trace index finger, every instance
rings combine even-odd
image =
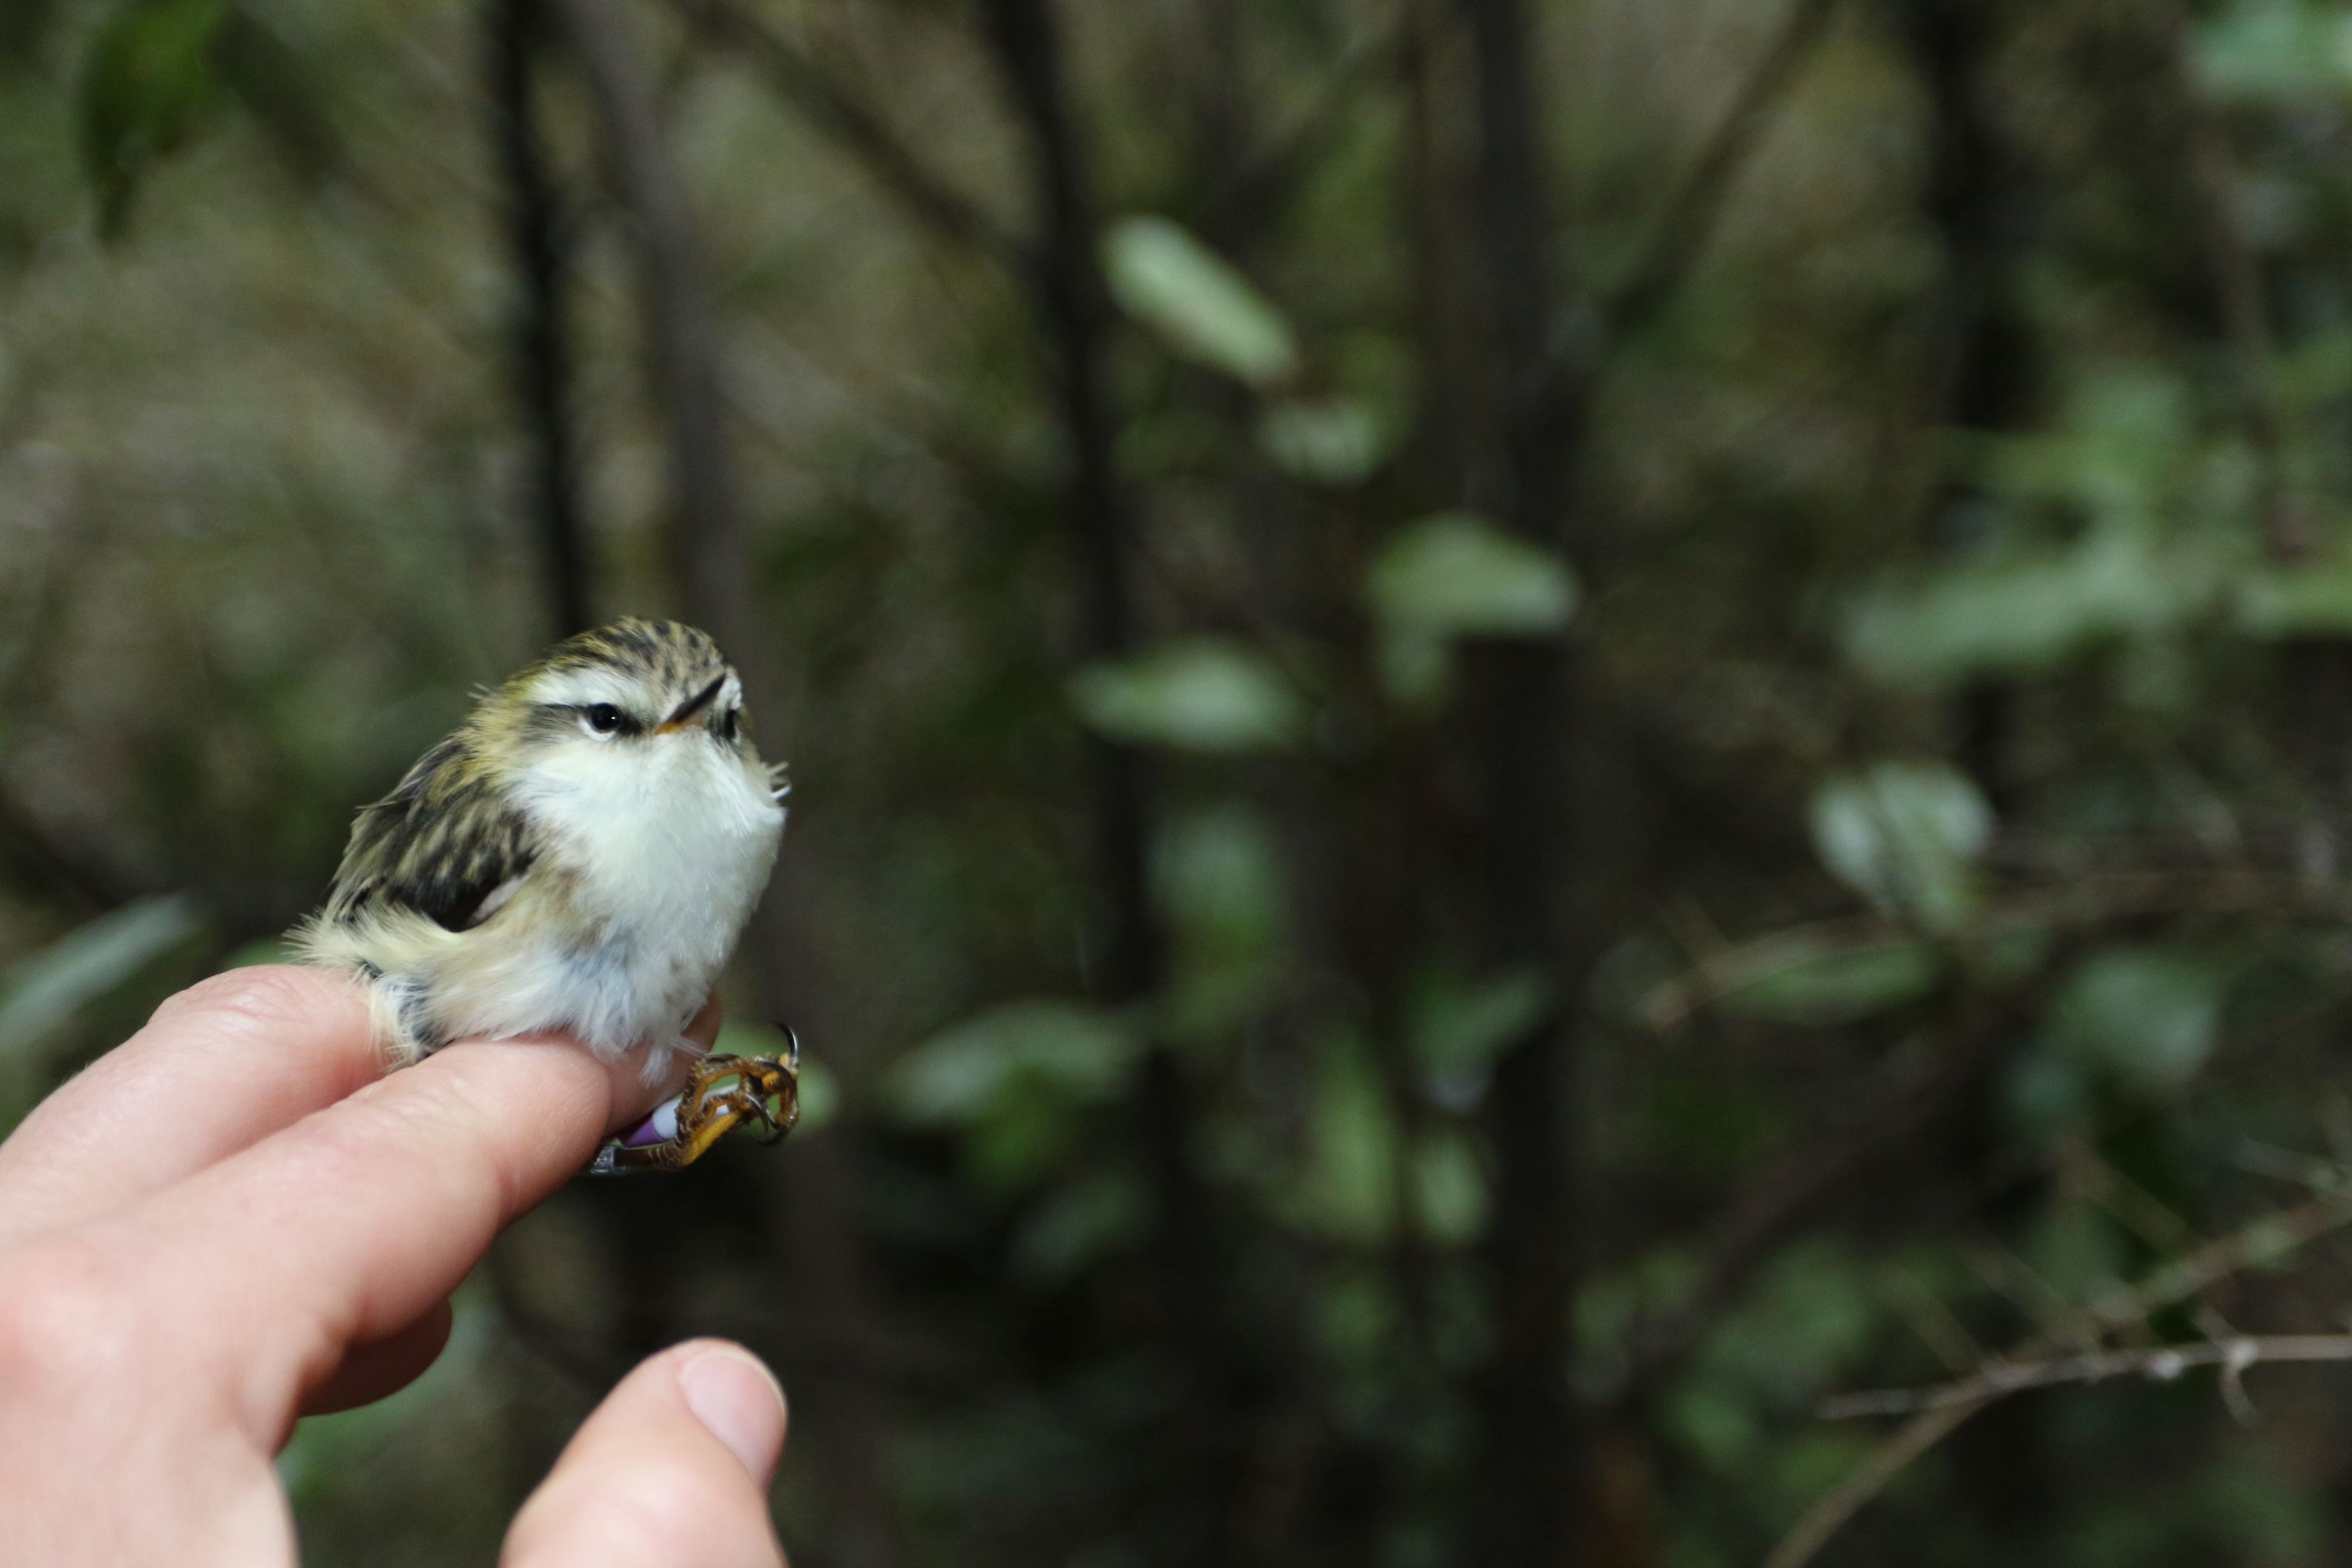
[[[388,1067],[360,987],[325,971],[289,964],[242,967],[212,977],[166,999],[144,1028],[50,1094],[0,1146],[0,1248],[115,1210],[236,1154],[383,1075]],[[632,1059],[611,1067],[621,1101],[643,1094]],[[716,1033],[715,1015],[707,1010],[686,1032],[706,1046]]]
[[[544,1037],[459,1042],[309,1115],[235,1155],[85,1228],[80,1237],[121,1263],[135,1264],[146,1300],[172,1304],[161,1333],[184,1364],[216,1369],[257,1443],[279,1441],[303,1393],[332,1370],[352,1345],[379,1340],[413,1321],[456,1287],[501,1228],[581,1169],[607,1129],[650,1094],[630,1063],[608,1067],[572,1040]],[[691,1031],[704,1044],[718,1020],[712,1007]]]
[[[467,1041],[370,1085],[214,1166],[84,1230],[82,1238],[118,1260],[136,1263],[148,1301],[170,1302],[167,1353],[183,1364],[215,1370],[257,1444],[275,1447],[306,1390],[333,1369],[352,1344],[382,1338],[419,1316],[460,1282],[500,1228],[582,1168],[613,1116],[612,1079],[580,1048],[544,1040]]]
[[[359,988],[320,970],[275,964],[229,970],[168,998],[144,1028],[52,1092],[0,1145],[0,1246],[113,1210],[236,1153],[381,1075],[385,1066]]]

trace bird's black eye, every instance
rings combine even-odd
[[[720,715],[717,727],[719,736],[726,742],[731,744],[737,739],[739,726],[740,708],[730,706]]]
[[[600,703],[587,706],[584,711],[584,720],[593,732],[599,735],[612,735],[622,729],[625,722],[625,715],[613,704]]]

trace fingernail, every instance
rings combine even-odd
[[[677,1374],[687,1402],[695,1416],[739,1460],[754,1478],[764,1484],[781,1451],[786,1417],[784,1396],[780,1385],[761,1362],[746,1351],[733,1345],[713,1345],[682,1365]]]

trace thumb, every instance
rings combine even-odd
[[[782,1391],[762,1364],[742,1348],[724,1341],[697,1340],[669,1349],[644,1363],[616,1385],[574,1436],[547,1479],[524,1505],[509,1532],[501,1568],[781,1568],[784,1559],[769,1518],[765,1487],[783,1443],[787,1417]]]

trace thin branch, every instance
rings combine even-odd
[[[1011,272],[1022,271],[1023,246],[998,220],[934,172],[877,110],[862,100],[809,51],[728,0],[671,0],[672,5],[699,35],[752,62],[814,125],[858,162],[887,194],[936,236],[959,248],[973,251]]]
[[[1764,125],[1825,30],[1838,0],[1794,0],[1780,28],[1708,140],[1677,193],[1667,204],[1645,256],[1604,309],[1601,354],[1611,354],[1652,325],[1702,256],[1719,222],[1730,191],[1761,143]]]
[[[1241,157],[1210,188],[1189,218],[1192,226],[1215,235],[1267,209],[1297,181],[1318,152],[1328,146],[1346,120],[1346,112],[1374,68],[1393,57],[1406,31],[1411,0],[1397,0],[1385,17],[1346,45],[1311,101]]]
[[[2323,1198],[2256,1221],[2230,1235],[2209,1242],[2132,1285],[2117,1287],[2077,1312],[2066,1333],[2042,1336],[2011,1354],[2007,1364],[2034,1364],[2056,1351],[2092,1344],[2118,1329],[2146,1322],[2148,1317],[2249,1268],[2273,1265],[2320,1237],[2352,1223],[2352,1197]],[[1855,1471],[1813,1504],[1766,1560],[1763,1568],[1801,1568],[1901,1470],[1974,1414],[2011,1390],[1983,1386],[1971,1378],[1962,1395],[1923,1408],[1864,1459]],[[2074,1349],[2076,1360],[2102,1353]]]
[[[1837,1136],[1817,1140],[1742,1186],[1741,1195],[1714,1226],[1700,1272],[1675,1301],[1638,1327],[1628,1353],[1629,1370],[1612,1406],[1621,1417],[1645,1398],[1684,1359],[1738,1288],[1776,1247],[1882,1162],[1915,1145],[1922,1131],[1961,1103],[1998,1060],[2001,1046],[2013,1033],[2018,1009],[2012,1005],[1995,1009],[1958,1028],[1952,1046],[1929,1072],[1895,1086],[1870,1104]]]
[[[1871,1453],[1850,1477],[1812,1507],[1768,1557],[1763,1568],[1801,1568],[1849,1518],[1920,1455],[1935,1446],[1983,1406],[1956,1405],[1919,1415]]]
[[[2259,1364],[2352,1362],[2352,1334],[2232,1336],[2194,1343],[2136,1349],[2105,1349],[2032,1362],[2000,1362],[1958,1382],[1921,1388],[1874,1391],[1839,1396],[1823,1402],[1817,1414],[1829,1420],[1913,1414],[1962,1405],[1976,1406],[2023,1391],[2069,1384],[2090,1384],[2131,1375],[2170,1383],[2190,1369],[2221,1366],[2227,1380]]]
[[[1979,920],[1979,932],[1992,935],[2046,926],[2089,931],[2168,915],[2214,917],[2252,915],[2327,923],[2352,923],[2352,900],[2336,886],[2314,883],[2309,876],[2246,860],[2212,866],[2115,873],[2079,871],[2065,883],[2021,890],[1989,901]],[[1911,940],[1909,928],[1880,915],[1825,918],[1728,944],[1700,955],[1688,971],[1654,987],[1639,1004],[1643,1023],[1663,1033],[1757,981],[1759,977],[1821,955]]]

